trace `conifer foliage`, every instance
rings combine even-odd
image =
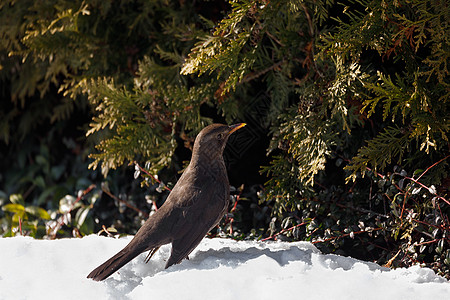
[[[267,151],[272,163],[260,167],[267,180],[264,191],[260,193],[260,206],[270,207],[274,218],[260,234],[274,236],[277,230],[283,230],[285,238],[310,240],[326,251],[340,251],[391,266],[423,262],[442,272],[450,268],[449,147],[449,24],[450,8],[446,1],[414,0],[405,1],[351,0],[342,3],[330,0],[188,1],[159,0],[155,1],[79,1],[54,0],[50,1],[2,1],[0,8],[2,44],[0,48],[1,81],[11,83],[9,91],[13,109],[1,112],[0,136],[7,144],[11,139],[9,125],[31,99],[48,104],[41,108],[52,121],[69,117],[74,107],[87,98],[95,113],[86,135],[96,135],[100,141],[91,156],[93,169],[100,165],[104,174],[128,162],[145,161],[150,173],[155,174],[172,164],[180,139],[188,145],[199,130],[215,120],[203,113],[205,107],[213,110],[217,118],[230,122],[237,120],[244,121],[262,95],[267,108],[253,126],[270,125],[270,144]],[[56,86],[59,102],[51,106],[45,100]],[[26,132],[27,119],[23,118],[21,128]]]

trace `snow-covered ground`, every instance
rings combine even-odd
[[[146,253],[139,256],[104,282],[95,282],[85,278],[89,272],[125,246],[131,238],[114,239],[92,235],[81,239],[39,240],[24,237],[0,238],[0,299],[153,299],[319,299],[450,299],[450,283],[429,269],[415,267],[390,270],[374,264],[336,255],[323,255],[310,243],[262,242],[249,241],[239,242],[223,239],[204,239],[190,256],[190,260],[185,260],[180,264],[164,270],[165,260],[169,257],[170,245],[162,246],[148,264],[144,263]]]

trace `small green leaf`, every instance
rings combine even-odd
[[[420,246],[419,252],[421,253],[426,249],[426,245],[424,244]]]
[[[11,194],[9,198],[10,202],[14,203],[15,204],[20,204],[24,205],[24,200],[22,195],[20,194]]]
[[[77,212],[75,218],[76,225],[77,227],[81,227],[83,225],[90,210],[90,206],[89,208],[88,206],[84,208],[80,208]]]
[[[36,158],[36,163],[42,166],[45,166],[47,163],[47,159],[42,155],[37,155]]]
[[[41,176],[36,176],[38,177],[34,178],[33,183],[37,186],[41,188],[45,188],[45,181],[43,177]]]
[[[398,228],[396,228],[393,234],[394,235],[394,239],[397,240],[400,229]]]
[[[395,198],[391,203],[392,213],[393,211],[394,216],[398,218],[399,216],[398,210],[397,210],[395,202]]]
[[[25,209],[23,205],[19,204],[7,204],[2,207],[3,212],[4,211],[6,211],[12,213],[19,213],[23,214],[25,211]]]
[[[24,212],[17,212],[19,213],[15,213],[12,217],[12,221],[15,226],[18,226],[20,220],[22,220],[22,222],[25,218],[26,220],[26,216]]]
[[[4,204],[3,203],[7,201],[6,199],[8,198],[6,193],[4,191],[0,190],[0,206]]]
[[[435,228],[432,233],[433,238],[437,238],[436,237],[439,231],[439,228]]]
[[[46,202],[50,197],[50,196],[54,195],[56,191],[61,187],[57,186],[51,186],[53,187],[48,187],[43,190],[43,191],[39,196],[36,204],[39,205],[46,203]]]
[[[438,254],[441,254],[443,249],[444,239],[441,239],[438,243],[437,247],[435,248],[437,249],[435,249]]]
[[[102,191],[103,190],[106,192],[110,192],[109,185],[107,181],[103,181],[101,184]]]
[[[58,180],[64,172],[65,170],[65,166],[63,165],[57,165],[59,166],[55,166],[51,167],[51,170],[50,170],[52,178],[55,180]]]
[[[74,196],[70,195],[65,195],[60,201],[59,205],[59,209],[62,214],[65,214],[71,211],[76,200],[76,199]]]
[[[416,169],[413,173],[413,175],[417,175],[423,172],[425,170],[421,169]]]
[[[26,207],[25,210],[27,213],[32,214],[32,215],[41,219],[48,220],[50,219],[50,216],[47,211],[42,208],[34,206],[29,206],[31,207]]]

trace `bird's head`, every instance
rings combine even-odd
[[[200,131],[195,140],[193,150],[193,156],[201,154],[201,155],[210,159],[215,159],[222,156],[225,147],[229,137],[232,133],[246,125],[246,123],[239,123],[234,125],[213,124],[206,127]]]

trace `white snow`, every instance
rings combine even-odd
[[[309,299],[450,299],[450,283],[427,268],[414,267],[391,270],[375,264],[335,255],[324,255],[311,244],[306,242],[287,243],[279,242],[236,241],[224,239],[204,239],[187,260],[166,270],[164,266],[170,252],[170,245],[162,246],[148,264],[143,263],[147,253],[141,255],[103,282],[96,282],[85,278],[88,273],[113,255],[128,243],[132,237],[114,239],[92,235],[81,239],[37,240],[25,237],[0,238],[0,299],[150,299]]]

